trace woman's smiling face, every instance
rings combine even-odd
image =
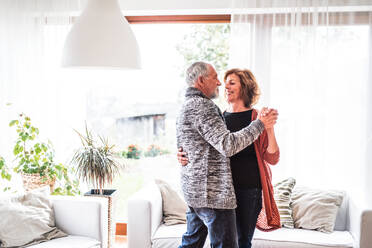
[[[241,98],[241,86],[240,79],[237,75],[233,74],[231,74],[226,78],[225,85],[225,92],[227,99],[228,102],[230,103],[235,102]]]

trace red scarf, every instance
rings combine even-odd
[[[267,152],[268,142],[267,133],[265,129],[264,131],[260,136],[254,143],[259,169],[262,188],[262,194],[263,204],[262,209],[258,217],[256,225],[257,228],[263,231],[270,231],[275,230],[281,227],[280,218],[279,212],[274,198],[274,192],[272,184],[272,175],[271,170],[268,163],[272,164],[276,164],[279,160],[280,151],[271,154]],[[258,114],[255,108],[252,113],[252,121],[256,119]]]

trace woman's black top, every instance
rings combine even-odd
[[[255,151],[254,145],[253,143],[230,158],[232,173],[234,187],[237,189],[261,188],[260,176],[259,171],[257,159]],[[247,126],[251,123],[252,113],[252,109],[247,111],[232,113],[226,111],[223,113],[227,127],[231,132],[236,132]]]

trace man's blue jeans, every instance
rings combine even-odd
[[[187,220],[187,230],[182,239],[182,245],[178,248],[202,248],[205,242],[207,236],[209,233],[211,248],[238,248],[237,239],[235,209],[222,209],[200,208],[194,208],[190,207],[186,214]]]
[[[235,189],[236,196],[237,200],[236,217],[237,228],[238,236],[238,240],[239,248],[252,248],[252,243],[251,243],[255,229],[257,221],[258,216],[262,208],[262,190],[257,188],[253,188],[251,189]]]

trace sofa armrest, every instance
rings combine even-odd
[[[69,235],[76,235],[89,237],[97,240],[101,242],[101,247],[106,248],[108,239],[108,203],[107,199],[96,197],[85,197],[79,196],[75,197],[69,196],[51,196],[55,215],[56,226]]]
[[[369,248],[372,243],[372,210],[357,204],[353,201],[349,201],[349,217],[348,228],[354,238],[355,242],[355,248]]]
[[[162,221],[162,199],[159,188],[155,183],[151,183],[128,199],[128,205],[128,248],[151,248],[151,238],[161,223]]]
[[[360,248],[366,248],[371,247],[372,241],[372,235],[371,237],[372,229],[372,210],[363,210],[361,214],[361,225],[360,244]]]

